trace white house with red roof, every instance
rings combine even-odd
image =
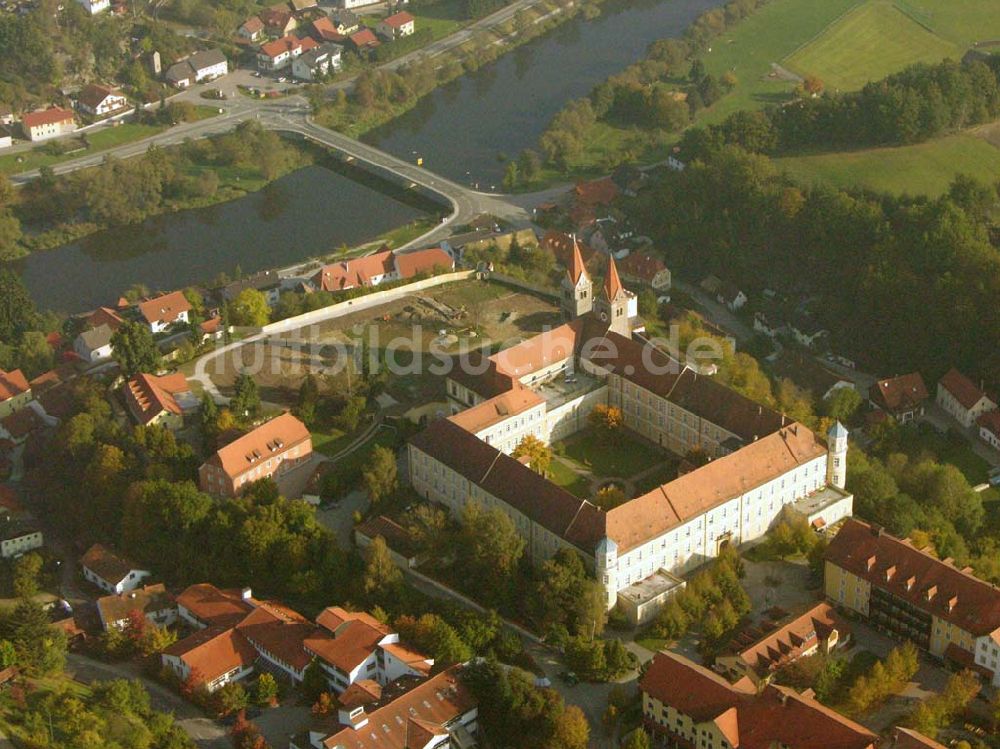
[[[415,18],[409,13],[405,11],[400,11],[389,16],[378,23],[376,28],[379,35],[388,40],[392,40],[414,34],[415,28]]]
[[[1000,411],[996,410],[992,410],[981,415],[977,420],[977,426],[979,435],[982,440],[994,448],[1000,450]]]
[[[199,485],[202,491],[216,496],[227,497],[237,496],[255,481],[280,475],[307,462],[312,454],[311,434],[305,424],[290,413],[284,413],[220,448],[199,468]]]
[[[138,304],[138,310],[141,317],[155,334],[164,332],[175,324],[186,324],[190,321],[188,314],[192,307],[182,292],[176,291],[155,298],[146,300]]]
[[[263,36],[265,28],[263,21],[257,16],[252,16],[245,21],[237,30],[237,35],[241,38],[251,42],[256,42]]]
[[[294,35],[290,34],[262,45],[257,55],[258,68],[263,71],[278,71],[290,66],[293,60],[308,51],[318,46],[318,42],[310,37],[300,39]]]
[[[383,250],[369,255],[323,266],[311,279],[313,286],[318,290],[336,292],[361,287],[372,287],[394,281],[411,279],[419,275],[453,270],[455,265],[453,257],[444,248],[434,247],[409,251]]]
[[[118,89],[98,84],[88,84],[81,92],[78,99],[78,105],[81,110],[88,114],[96,116],[104,116],[125,108],[129,105],[127,99]]]
[[[972,427],[983,414],[997,409],[997,403],[979,386],[955,368],[951,368],[938,382],[935,402],[967,429]]]
[[[58,107],[51,107],[45,110],[27,113],[22,116],[21,125],[25,136],[32,141],[40,141],[71,133],[77,129],[75,112]]]
[[[149,570],[145,570],[99,543],[94,543],[81,558],[81,565],[85,579],[107,592],[113,594],[126,593],[136,588],[152,574]]]
[[[183,414],[197,409],[199,405],[198,399],[194,397],[184,375],[180,372],[161,376],[142,373],[126,382],[124,388],[125,402],[131,416],[140,426],[160,425],[173,430],[183,427]]]

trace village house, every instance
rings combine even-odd
[[[312,81],[332,73],[340,68],[342,63],[342,47],[336,44],[328,43],[323,43],[294,59],[292,63],[292,74],[297,80]]]
[[[636,624],[651,620],[670,593],[681,588],[676,577],[708,561],[726,547],[761,538],[788,508],[815,525],[832,524],[851,514],[854,498],[845,491],[847,432],[838,422],[830,428],[825,442],[809,429],[695,371],[633,335],[635,321],[629,310],[635,299],[624,290],[611,257],[602,290],[595,296],[580,253],[576,251],[563,283],[562,307],[570,322],[498,352],[476,367],[477,375],[455,367],[446,376],[446,391],[455,415],[436,421],[409,442],[409,477],[416,493],[459,514],[469,500],[505,511],[525,539],[527,555],[540,562],[565,547],[581,553],[606,592],[608,609],[620,602]],[[606,512],[581,500],[508,455],[522,435],[532,434],[546,443],[569,436],[586,426],[589,414],[598,404],[620,408],[625,427],[671,454],[682,457],[697,447],[711,458],[710,462]],[[575,380],[572,392],[549,397],[539,386],[565,379]]]
[[[4,418],[13,413],[26,407],[32,399],[30,384],[20,369],[16,369],[8,372],[0,368],[0,418]]]
[[[180,372],[162,376],[142,373],[124,383],[124,394],[126,406],[135,423],[145,426],[158,425],[174,430],[183,427],[183,413],[197,410],[200,402],[192,393],[184,375]]]
[[[11,106],[0,102],[0,125],[5,126],[10,126],[14,125],[16,121],[16,117]]]
[[[12,559],[17,558],[28,552],[42,547],[44,542],[42,530],[32,518],[26,516],[16,517],[3,516],[0,520],[0,559]]]
[[[133,590],[152,574],[149,570],[140,569],[137,565],[115,553],[100,543],[94,543],[81,558],[81,565],[85,579],[107,592],[113,594],[122,594]]]
[[[285,413],[256,428],[216,451],[199,469],[199,483],[201,490],[214,496],[229,497],[237,496],[250,484],[261,479],[279,476],[307,462],[312,454],[311,436],[305,425],[291,413]]]
[[[158,583],[134,589],[123,593],[104,596],[97,600],[97,608],[102,627],[106,631],[112,628],[124,631],[129,625],[133,612],[138,612],[150,623],[159,626],[172,626],[177,620],[177,608],[173,596],[168,593],[163,583]]]
[[[811,315],[800,315],[789,322],[786,327],[786,331],[791,338],[800,345],[811,349],[816,347],[820,341],[829,335],[829,331],[823,327],[819,320]]]
[[[224,53],[219,48],[197,52],[169,67],[165,74],[165,81],[176,88],[183,89],[204,81],[211,81],[228,74],[228,61]]]
[[[716,276],[710,275],[700,282],[699,286],[710,295],[719,303],[727,307],[730,311],[735,312],[742,308],[748,301],[747,295],[734,284],[723,281]]]
[[[272,270],[266,270],[231,282],[215,290],[216,297],[221,305],[231,302],[243,291],[247,289],[253,289],[264,294],[268,306],[273,307],[278,301],[284,284],[278,273]]]
[[[655,654],[639,684],[644,727],[652,734],[657,745],[672,745],[710,749],[762,749],[820,747],[836,747],[840,749],[874,749],[880,743],[877,735],[815,700],[810,692],[799,693],[788,687],[769,684],[758,690],[746,677],[732,685],[722,677],[676,653],[666,651]]]
[[[997,409],[997,402],[992,399],[977,385],[956,369],[952,367],[939,381],[937,387],[936,402],[940,406],[965,428],[971,428],[983,414]]]
[[[257,16],[252,16],[243,23],[237,31],[238,37],[249,42],[257,42],[263,37],[265,28],[263,21]]]
[[[980,416],[977,421],[978,432],[981,439],[992,447],[996,449],[1000,450],[1000,411],[994,410],[985,413]]]
[[[828,600],[860,615],[871,625],[900,641],[909,641],[956,668],[968,668],[988,678],[994,687],[1000,685],[1000,589],[974,576],[970,568],[957,569],[950,559],[940,560],[926,550],[916,548],[910,540],[895,538],[879,527],[850,518],[840,529],[825,553],[824,589]]]
[[[372,287],[389,282],[411,279],[419,275],[454,270],[454,258],[445,250],[439,247],[403,252],[385,249],[373,254],[324,266],[311,279],[313,286],[319,290],[335,292],[360,287]]]
[[[258,68],[263,71],[276,71],[281,70],[291,65],[293,59],[312,49],[316,48],[318,44],[315,40],[309,37],[301,39],[293,35],[287,35],[262,45],[257,56]]]
[[[4,126],[0,126],[0,149],[8,148],[13,145],[13,136],[10,130]]]
[[[405,11],[400,11],[389,16],[378,23],[376,28],[379,35],[385,39],[392,40],[411,35],[415,32],[415,20],[413,16]]]
[[[153,334],[165,332],[171,327],[177,324],[186,324],[190,321],[188,314],[192,307],[182,292],[176,291],[140,302],[137,306],[141,317],[149,326]]]
[[[671,273],[664,263],[659,259],[649,254],[641,252],[632,252],[618,262],[618,267],[622,277],[626,281],[651,287],[655,292],[667,292],[671,287]]]
[[[371,29],[367,28],[362,28],[348,36],[348,40],[353,47],[356,53],[360,55],[368,55],[382,44]]]
[[[455,665],[426,680],[402,679],[383,688],[376,683],[360,683],[340,696],[338,713],[329,719],[291,737],[288,749],[359,749],[370,746],[369,737],[377,736],[377,745],[383,749],[459,749],[476,746],[475,736],[478,730],[478,705],[461,678],[462,665]]]
[[[78,101],[79,108],[88,114],[100,117],[128,108],[128,99],[118,90],[107,86],[95,84],[89,84],[81,91]]]
[[[719,656],[716,660],[717,665],[733,682],[745,677],[756,685],[769,681],[777,670],[797,660],[818,653],[827,655],[850,642],[850,625],[830,604],[822,602],[773,630],[756,637],[754,632],[746,632],[735,639],[736,652]]]
[[[348,36],[360,28],[360,20],[357,15],[348,10],[336,9],[330,14],[314,21],[312,25],[313,35],[319,41],[338,42],[345,42]]]
[[[49,109],[27,113],[22,116],[21,125],[25,137],[32,141],[40,141],[45,140],[74,132],[77,128],[74,111],[56,107],[50,107]]]
[[[81,6],[92,16],[101,13],[110,9],[111,5],[111,0],[78,0]]]
[[[900,423],[907,423],[923,416],[929,395],[923,380],[919,372],[915,372],[891,378],[877,380],[869,389],[869,402],[872,407],[891,416]]]
[[[263,23],[268,34],[277,37],[284,37],[290,35],[298,26],[298,20],[290,10],[288,5],[284,3],[279,4],[265,9],[259,13],[259,18]]]
[[[369,680],[384,685],[404,676],[427,677],[434,661],[400,644],[399,635],[367,614],[350,612],[338,607],[329,607],[321,612],[314,623],[280,603],[255,599],[249,588],[238,591],[222,591],[207,583],[188,587],[177,598],[178,617],[195,628],[196,632],[164,651],[162,661],[183,680],[190,677],[194,671],[210,692],[231,681],[236,681],[252,673],[258,660],[264,660],[274,672],[283,674],[294,683],[302,683],[306,669],[314,658],[318,659],[331,690],[339,694],[358,681]]]
[[[111,357],[113,350],[111,339],[114,332],[124,324],[124,320],[115,310],[105,307],[100,307],[85,317],[83,321],[83,329],[74,340],[73,348],[75,353],[86,363],[94,363],[105,360]]]

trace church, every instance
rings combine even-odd
[[[561,286],[561,306],[566,322],[466,367],[456,367],[445,377],[451,416],[439,419],[411,440],[408,451],[410,481],[419,494],[458,513],[469,500],[505,512],[525,539],[527,553],[539,562],[568,547],[579,553],[606,592],[608,609],[618,604],[635,624],[649,622],[666,600],[685,585],[680,577],[715,557],[724,546],[742,544],[765,535],[787,506],[818,528],[851,515],[854,498],[846,491],[847,430],[836,422],[824,440],[807,428],[679,362],[643,338],[635,295],[623,286],[612,256],[597,294],[576,244]],[[566,491],[510,455],[528,434],[548,444],[587,428],[589,415],[598,404],[620,408],[625,428],[669,455],[682,457],[697,449],[708,462],[607,511]]]

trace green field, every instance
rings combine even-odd
[[[58,155],[49,153],[44,145],[37,146],[31,150],[8,154],[0,157],[0,173],[13,174],[37,169],[43,166],[50,166],[152,136],[164,130],[166,126],[154,126],[128,123],[116,127],[103,129],[88,135],[89,147],[76,149],[72,152]]]
[[[798,73],[816,75],[832,90],[857,90],[868,82],[881,79],[917,62],[935,63],[945,58],[959,59],[964,51],[959,45],[934,33],[902,10],[891,0],[875,0],[855,9],[830,26],[823,34],[784,61],[785,66]]]
[[[912,146],[826,153],[815,155],[776,158],[775,164],[803,183],[826,183],[839,187],[862,186],[875,190],[933,196],[942,194],[956,174],[965,173],[990,183],[994,182],[1000,174],[1000,150],[984,139],[964,133]]]

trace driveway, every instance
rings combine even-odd
[[[160,711],[173,713],[178,723],[199,746],[208,749],[227,749],[231,744],[222,724],[204,716],[201,711],[162,685],[143,676],[139,667],[132,663],[103,663],[75,653],[68,653],[67,658],[67,671],[78,680],[87,683],[100,680],[125,679],[140,681],[150,694],[152,707]]]
[[[316,516],[318,522],[334,533],[340,546],[345,550],[353,549],[353,516],[355,512],[366,513],[370,504],[366,492],[361,490],[354,490],[338,500],[336,504],[326,509],[317,509]]]

